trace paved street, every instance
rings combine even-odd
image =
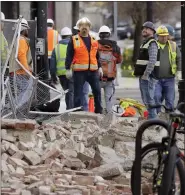
[[[120,77],[118,78],[119,86],[116,86],[115,101],[117,97],[122,97],[122,98],[126,97],[135,99],[142,102],[140,93],[139,86],[138,78],[132,78]],[[179,96],[178,91],[178,87],[176,84],[176,97],[175,104],[177,104],[178,98]]]

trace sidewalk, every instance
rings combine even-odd
[[[119,86],[116,86],[116,89],[139,89],[139,78],[135,78],[123,77],[118,77],[118,82]]]

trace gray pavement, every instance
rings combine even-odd
[[[137,78],[131,78],[123,77],[119,77],[118,80],[119,86],[116,86],[116,90],[114,100],[114,102],[116,102],[116,98],[122,97],[123,98],[132,98],[141,102],[142,102],[139,88],[139,79]],[[175,104],[177,104],[179,96],[178,90],[178,86],[176,84],[176,89],[175,94],[176,98],[175,100]]]

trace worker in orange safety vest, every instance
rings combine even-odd
[[[59,33],[55,30],[54,29],[54,21],[51,19],[47,19],[47,31],[48,47],[48,63],[50,68],[50,61],[52,52],[54,48],[59,42],[61,39],[61,37]]]
[[[66,77],[70,77],[69,78],[73,76],[74,82],[74,107],[78,107],[83,105],[83,100],[82,96],[84,83],[87,81],[90,85],[91,86],[94,97],[95,105],[95,113],[102,113],[101,98],[101,92],[99,80],[100,77],[103,77],[103,71],[99,62],[98,47],[98,43],[94,38],[89,35],[89,32],[91,27],[91,23],[88,18],[84,17],[78,21],[76,25],[78,28],[80,32],[76,35],[72,36],[72,37],[68,45],[65,64],[66,68]]]

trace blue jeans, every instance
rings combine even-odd
[[[175,96],[175,78],[173,77],[174,78],[159,79],[156,85],[155,92],[155,100],[156,104],[162,104],[163,100],[165,100],[165,106],[169,109],[173,110],[174,106]],[[157,113],[161,112],[161,108],[158,108],[157,111]]]
[[[89,97],[88,99],[89,87],[89,83],[87,82],[85,82],[83,88],[83,98],[82,96],[83,100],[83,109],[84,111],[88,111],[88,101]]]
[[[140,78],[139,81],[141,96],[142,100],[146,107],[148,111],[148,119],[153,119],[157,117],[156,109],[153,109],[149,108],[149,105],[155,105],[155,101],[154,97],[155,87],[157,81],[154,79],[150,77],[149,76],[149,80],[144,80]]]
[[[81,98],[83,93],[83,87],[86,81],[90,84],[94,96],[95,108],[95,113],[102,113],[101,98],[101,91],[100,87],[99,76],[98,71],[91,71],[87,70],[89,71],[74,71],[73,75],[74,81],[74,107],[81,107],[79,106],[83,105],[83,99]]]

